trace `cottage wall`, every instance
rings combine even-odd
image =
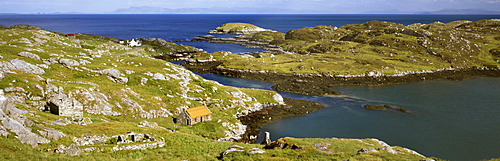
[[[191,125],[193,124],[193,120],[191,118],[184,109],[183,113],[182,111],[181,114],[180,113],[176,120],[176,123],[181,124],[187,125]]]

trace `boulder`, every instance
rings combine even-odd
[[[22,52],[18,53],[18,57],[19,56],[30,58],[36,60],[41,60],[39,56],[35,54],[28,52]]]
[[[65,134],[59,131],[46,127],[42,126],[42,130],[38,130],[39,133],[43,136],[53,140],[57,140],[56,141],[60,139],[61,138],[66,136]]]
[[[58,149],[57,149],[53,152],[60,153],[73,156],[80,155],[82,152],[80,148],[76,145],[75,144],[71,144],[71,145],[67,147],[63,145],[59,145]]]
[[[77,61],[72,59],[60,59],[59,62],[61,64],[68,67],[81,65],[80,62]]]
[[[259,154],[267,152],[258,148],[253,148],[248,150],[250,154]]]
[[[49,140],[36,134],[32,132],[32,129],[28,127],[34,125],[34,123],[26,118],[23,114],[27,113],[26,111],[18,109],[16,107],[9,98],[4,96],[3,90],[0,89],[0,135],[5,136],[9,135],[9,131],[15,134],[20,141],[21,142],[32,146],[33,148],[38,146],[38,144],[49,143]]]
[[[101,74],[107,75],[110,80],[116,83],[124,84],[128,82],[128,78],[124,77],[122,77],[122,75],[120,71],[116,69],[112,68],[108,69],[105,69],[98,72]]]
[[[368,153],[379,152],[377,150],[371,147],[370,148],[366,149],[368,148],[363,148],[358,151],[357,154],[360,155],[358,154]]]
[[[45,71],[41,68],[37,66],[26,62],[22,60],[16,59],[15,59],[8,61],[4,62],[0,62],[0,70],[5,71],[19,71],[32,74],[36,74],[40,75],[45,73]]]

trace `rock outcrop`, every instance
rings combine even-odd
[[[0,69],[2,73],[7,73],[12,72],[19,71],[32,74],[36,74],[40,75],[45,73],[45,71],[39,67],[35,65],[25,62],[27,61],[17,59],[13,59],[8,61],[2,62],[0,62]]]
[[[119,70],[112,68],[108,68],[110,69],[105,69],[100,71],[99,73],[105,75],[112,81],[117,83],[124,84],[128,82],[128,78],[124,77],[124,76]]]
[[[260,32],[265,31],[269,31],[271,30],[261,28],[251,24],[245,23],[227,23],[218,27],[214,30],[209,31],[209,33],[214,34],[248,34]]]
[[[67,147],[63,145],[59,145],[57,149],[53,151],[56,153],[58,153],[74,156],[79,155],[83,152],[82,151],[77,145],[73,144],[71,144],[71,145]]]
[[[221,160],[226,156],[231,153],[242,152],[246,151],[245,150],[245,148],[241,146],[235,145],[231,145],[230,147],[219,155],[218,159],[222,159]],[[249,153],[250,154],[260,154],[265,153],[267,152],[258,148],[252,148],[247,150]]]
[[[29,127],[35,125],[32,121],[26,118],[23,114],[28,114],[29,112],[24,110],[20,110],[5,97],[2,89],[0,89],[0,122],[2,126],[0,129],[0,133],[5,136],[10,135],[6,131],[8,130],[16,135],[16,136],[21,142],[32,146],[33,148],[38,146],[40,144],[48,143],[51,141],[43,137],[32,132],[32,129]]]

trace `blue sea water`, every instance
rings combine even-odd
[[[417,151],[426,156],[432,156],[452,160],[478,160],[500,157],[500,78],[476,78],[463,81],[429,81],[409,84],[372,87],[362,86],[336,87],[345,94],[338,96],[310,96],[287,93],[280,93],[284,96],[299,99],[316,101],[325,104],[325,108],[303,116],[279,119],[262,127],[262,131],[270,131],[273,139],[286,136],[301,137],[336,137],[359,138],[375,137],[385,141],[391,145],[403,146]],[[388,21],[408,25],[414,23],[428,24],[438,21],[446,23],[457,20],[499,19],[500,15],[4,15],[0,15],[0,25],[9,26],[19,24],[35,25],[48,30],[64,33],[82,33],[121,38],[146,38],[150,37],[161,38],[171,41],[178,40],[188,40],[196,36],[206,35],[209,30],[228,22],[246,22],[265,28],[283,32],[304,27],[313,27],[319,25],[341,26],[347,24],[358,24],[373,20]],[[272,83],[207,74],[199,74],[206,78],[219,81],[224,84],[241,87],[269,89]],[[191,45],[211,52],[224,50],[236,53],[255,51],[260,49],[247,49],[238,45],[183,41],[179,44]],[[367,103],[386,104],[402,107],[413,112],[409,114],[393,111],[372,111],[364,109],[360,106]]]

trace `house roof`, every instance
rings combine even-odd
[[[211,112],[207,107],[203,106],[197,106],[199,107],[195,107],[187,109],[186,108],[186,112],[192,117],[190,118],[195,118],[211,114]]]

